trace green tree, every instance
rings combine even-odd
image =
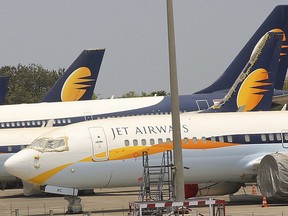
[[[130,91],[126,93],[121,96],[121,98],[128,98],[139,97],[139,95],[134,91]]]
[[[170,94],[163,90],[159,90],[161,91],[154,91],[149,94],[152,96],[156,96],[154,95],[161,96],[169,96]]]
[[[27,66],[19,64],[17,67],[13,66],[5,66],[0,68],[0,75],[4,75],[10,78],[8,86],[8,91],[6,97],[6,104],[34,103],[40,102],[42,98],[59,78],[64,72],[64,69],[59,69],[58,71],[54,70],[50,71],[44,68],[40,65],[32,64]]]
[[[121,98],[126,98],[139,97],[143,97],[156,96],[154,95],[159,96],[167,96],[170,94],[163,90],[160,91],[154,91],[150,93],[142,92],[141,93],[139,96],[135,91],[130,91],[121,96]]]

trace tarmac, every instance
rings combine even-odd
[[[28,215],[32,216],[49,215],[66,215],[68,203],[63,196],[42,195],[31,197],[25,197],[22,193],[22,189],[17,189],[13,190],[0,191],[0,216],[12,216],[17,215],[21,216]],[[126,188],[96,189],[94,195],[81,196],[83,209],[83,214],[73,214],[75,215],[107,216],[115,216],[128,215],[129,209],[129,203],[138,201],[139,187],[124,187]],[[225,211],[227,216],[288,216],[288,202],[280,203],[267,201],[268,207],[262,207],[262,197],[257,189],[256,194],[252,194],[252,187],[249,186],[244,189],[240,189],[237,193],[233,195],[217,196],[212,198],[226,201]],[[209,208],[206,206],[195,206],[190,208],[190,215],[200,215],[209,216]]]

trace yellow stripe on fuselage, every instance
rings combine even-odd
[[[164,143],[160,144],[156,144],[152,146],[129,146],[111,150],[109,152],[109,159],[107,160],[120,160],[129,159],[137,157],[142,156],[142,152],[144,151],[148,152],[149,155],[164,152],[168,150],[172,150],[173,148],[173,142],[169,143],[171,144]],[[186,144],[182,139],[182,148],[185,149],[210,149],[228,147],[237,145],[239,145],[234,143],[220,142],[213,142],[209,140],[208,140],[204,143],[200,140],[198,140],[196,144],[195,142],[194,144],[192,140],[189,140]],[[95,158],[102,158],[106,156],[107,155],[106,151],[101,153],[97,154],[96,153]],[[83,159],[78,162],[91,162],[92,160],[92,156]]]
[[[173,141],[169,144],[165,143],[160,144],[156,144],[152,146],[129,146],[111,150],[109,152],[109,156],[108,160],[121,160],[134,158],[142,156],[142,152],[145,151],[150,155],[159,153],[164,152],[168,150],[173,150]],[[239,145],[234,143],[220,142],[213,142],[207,139],[205,143],[199,140],[195,144],[190,138],[186,144],[182,139],[182,149],[210,149],[228,147]],[[29,181],[38,184],[42,184],[62,170],[67,167],[75,163],[70,163],[68,164],[62,165],[58,167],[38,175],[28,180]],[[78,161],[79,162],[92,162],[92,156],[90,156],[85,158]],[[94,156],[97,158],[102,158],[108,153],[103,152]]]
[[[30,182],[36,183],[37,184],[41,184],[43,183],[56,174],[65,168],[73,164],[74,163],[68,163],[70,164],[66,164],[53,169],[45,172],[34,177],[28,180]]]

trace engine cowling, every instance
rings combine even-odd
[[[288,198],[288,181],[287,183],[288,175],[288,154],[286,153],[272,153],[274,154],[265,155],[267,156],[263,157],[261,161],[258,169],[257,180],[258,186],[259,184],[260,191],[262,195],[270,198],[283,199],[287,200]]]

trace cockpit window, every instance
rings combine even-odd
[[[55,152],[68,151],[68,139],[67,137],[49,138],[45,137],[43,138],[39,138],[33,141],[31,145],[26,148],[28,148],[36,150],[42,152]]]

